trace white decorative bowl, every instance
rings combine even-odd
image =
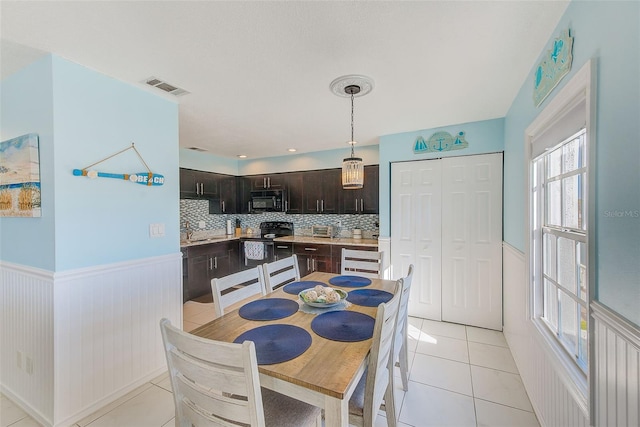
[[[314,288],[310,288],[300,291],[298,295],[301,301],[310,306],[314,307],[325,308],[332,307],[338,304],[347,298],[348,294],[346,291],[339,289],[333,288],[336,293],[340,296],[340,301],[328,303],[321,301],[309,301],[305,299],[304,295],[309,291],[314,290]]]

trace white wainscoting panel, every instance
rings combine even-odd
[[[529,286],[526,277],[526,267],[524,254],[503,241],[504,333],[531,402],[541,426],[570,426],[585,427],[589,425],[587,400],[580,397],[580,393],[576,390],[561,369],[530,319],[529,306]]]
[[[51,424],[53,417],[54,399],[53,395],[54,383],[54,361],[52,357],[54,346],[53,273],[42,270],[0,261],[0,385],[2,393],[20,406],[29,411],[32,416],[42,424]],[[27,357],[34,363],[31,375],[27,371]],[[21,355],[21,368],[18,367],[18,351]]]
[[[8,396],[45,426],[68,426],[99,409],[161,373],[166,367],[159,326],[160,319],[166,317],[175,325],[182,325],[182,266],[181,253],[63,272],[37,275],[25,267],[0,265],[2,278],[2,386]],[[34,358],[34,374],[28,375],[15,369],[17,349]]]
[[[640,426],[640,330],[636,327],[606,307],[594,301],[591,305],[595,331],[595,377],[594,381],[595,397],[595,416],[598,426]]]

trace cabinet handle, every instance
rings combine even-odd
[[[218,256],[214,257],[214,268],[218,269],[216,268],[218,267],[217,265],[217,257]]]
[[[250,213],[251,209],[251,203],[249,200],[248,204],[248,208],[247,212]]]
[[[363,199],[360,199],[360,211],[362,212],[364,210],[363,205]]]
[[[263,178],[263,188],[267,188],[266,179],[267,178]]]
[[[226,212],[225,206],[225,202],[223,201],[221,202],[222,206],[222,212]]]
[[[203,195],[204,194],[204,190],[203,183],[200,184],[201,189],[200,191],[200,195]]]
[[[305,249],[304,247],[305,251],[317,251],[317,248],[313,248],[305,247]]]
[[[312,261],[312,271],[315,271],[315,259],[310,260]]]
[[[320,211],[319,206],[319,200],[316,200],[316,211],[318,212]]]
[[[287,246],[276,246],[276,248],[281,249],[289,249],[289,247]]]
[[[209,266],[210,270],[213,270],[213,260],[211,257],[209,260]]]
[[[267,188],[271,188],[270,179],[270,177],[268,177],[267,180]]]
[[[199,183],[194,184],[196,185],[196,195],[200,195],[199,190]]]
[[[321,212],[324,212],[324,200],[321,200]]]
[[[358,201],[359,200],[355,199],[355,210],[357,213],[358,209]]]
[[[311,259],[307,258],[307,270],[310,270],[310,260]]]
[[[285,203],[285,207],[284,211],[287,212],[288,210],[288,201],[285,200],[284,205]]]

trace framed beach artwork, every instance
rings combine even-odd
[[[39,140],[37,134],[32,133],[20,136],[0,143],[0,217],[41,217],[41,210],[40,172],[39,163]]]

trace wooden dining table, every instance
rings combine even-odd
[[[317,315],[299,310],[289,317],[270,321],[253,321],[242,318],[236,309],[190,332],[196,336],[219,341],[232,342],[242,333],[260,326],[272,324],[280,324],[295,325],[309,332],[312,338],[311,345],[305,352],[291,360],[280,363],[259,366],[261,386],[325,409],[325,427],[345,427],[349,426],[348,401],[365,370],[368,356],[372,343],[372,339],[355,342],[345,342],[329,340],[314,333],[311,328],[311,322]],[[394,293],[396,281],[373,279],[370,285],[360,288],[337,287],[329,284],[329,279],[338,275],[327,273],[315,272],[301,279],[305,281],[319,281],[348,292],[357,289],[378,289]],[[377,308],[351,304],[345,309],[366,314],[375,318]],[[261,298],[285,298],[298,301],[298,296],[287,293],[280,288]]]

